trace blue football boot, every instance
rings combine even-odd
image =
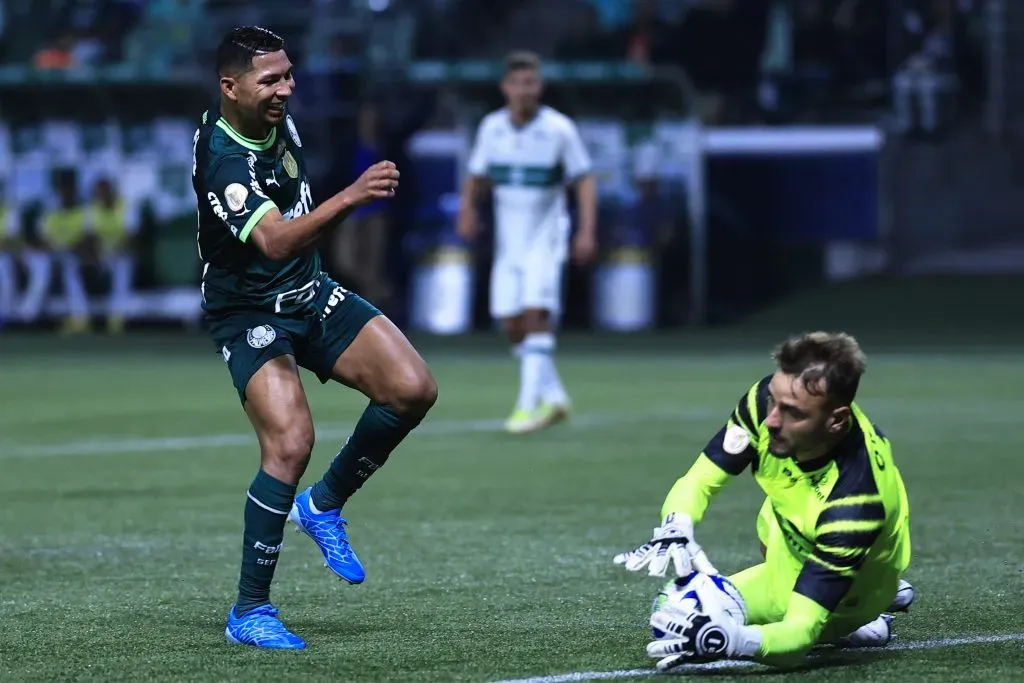
[[[277,616],[278,610],[268,603],[252,610],[240,617],[236,616],[234,605],[229,612],[225,634],[227,640],[234,644],[241,644],[270,649],[305,649],[306,644],[300,637],[289,631]]]
[[[345,528],[346,520],[340,516],[340,510],[333,510],[322,513],[314,513],[311,507],[311,496],[312,486],[296,496],[288,518],[295,524],[297,529],[312,539],[318,546],[323,554],[326,566],[340,578],[352,584],[359,584],[365,580],[365,571],[348,540]]]

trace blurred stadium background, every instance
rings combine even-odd
[[[0,598],[6,624],[0,640],[0,679],[234,679],[248,671],[318,680],[469,680],[643,667],[644,613],[656,586],[611,568],[610,555],[638,542],[655,522],[663,495],[755,378],[769,371],[768,347],[783,335],[818,327],[846,329],[862,340],[871,361],[861,403],[894,440],[914,509],[915,559],[911,574],[923,604],[897,627],[909,644],[953,637],[1006,638],[968,651],[910,652],[808,675],[806,680],[1013,680],[1020,672],[1022,532],[1004,484],[1019,475],[1023,324],[1017,313],[1024,290],[1024,207],[1020,164],[1024,114],[1024,2],[1004,0],[0,0],[0,451]],[[430,418],[350,507],[351,532],[373,578],[357,590],[340,590],[319,573],[314,549],[289,539],[275,594],[319,652],[279,667],[253,653],[222,650],[223,615],[234,587],[244,487],[256,465],[254,440],[213,347],[201,332],[191,160],[194,123],[216,94],[211,51],[226,27],[259,23],[284,35],[298,72],[292,108],[312,164],[314,196],[321,200],[350,182],[372,158],[390,157],[403,171],[399,195],[343,227],[322,249],[333,275],[375,302],[412,336],[438,376],[441,398]],[[458,189],[476,122],[501,103],[497,84],[502,56],[512,48],[533,48],[545,59],[546,101],[576,119],[599,172],[601,259],[589,268],[569,268],[558,360],[577,411],[574,422],[521,442],[498,433],[515,394],[515,366],[487,315],[488,243],[467,250],[454,233]],[[730,572],[755,561],[756,492],[744,482],[741,495],[717,502],[701,537],[719,568]],[[321,472],[362,407],[362,398],[306,380],[319,431],[311,472]],[[85,292],[66,288],[67,251],[82,255]],[[69,317],[85,306],[92,334]],[[111,299],[115,281],[130,283],[127,298]],[[359,236],[383,235],[376,249]]]
[[[485,304],[487,248],[469,253],[454,235],[453,222],[468,143],[481,115],[502,103],[495,83],[502,54],[515,47],[535,48],[546,60],[547,101],[577,119],[600,174],[602,259],[597,268],[570,270],[567,294],[566,328],[636,330],[736,322],[790,296],[829,283],[876,276],[907,278],[1020,271],[1024,266],[1015,144],[1022,111],[1014,28],[1024,25],[1015,2],[956,0],[757,0],[511,0],[494,7],[468,0],[301,0],[291,3],[219,0],[4,0],[0,8],[0,205],[7,236],[0,273],[0,313],[10,328],[58,325],[82,299],[65,295],[60,258],[46,268],[45,250],[82,249],[80,232],[132,234],[129,243],[107,236],[86,265],[89,312],[100,321],[108,314],[113,272],[100,255],[128,251],[131,296],[114,305],[130,326],[195,326],[199,319],[190,144],[197,116],[216,94],[210,54],[224,28],[246,22],[267,24],[284,35],[299,72],[293,111],[310,150],[315,192],[325,198],[352,180],[367,159],[387,156],[402,165],[403,189],[371,222],[384,239],[366,244],[356,220],[322,248],[333,273],[367,295],[407,329],[449,334],[490,327]],[[91,213],[102,179],[113,183],[105,212]]]

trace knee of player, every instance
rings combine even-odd
[[[302,470],[308,461],[315,443],[315,433],[311,426],[308,427],[293,427],[272,437],[264,439],[264,455],[273,459],[289,470],[297,469]]]
[[[523,312],[521,326],[524,337],[529,334],[538,333],[542,333],[550,331],[550,315],[548,311],[537,309],[529,309]]]
[[[407,367],[395,372],[388,402],[398,413],[414,415],[424,415],[436,402],[438,394],[438,389],[436,381],[424,363],[417,366]]]
[[[526,335],[522,329],[518,328],[506,328],[506,337],[509,343],[514,346],[522,343]]]
[[[521,343],[525,337],[526,333],[524,329],[522,321],[520,317],[507,318],[502,322],[502,326],[507,338],[511,344],[515,345]]]

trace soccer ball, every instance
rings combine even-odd
[[[739,591],[725,576],[717,574],[711,575],[693,571],[689,575],[676,578],[668,582],[658,591],[652,603],[651,614],[670,608],[687,614],[705,609],[696,590],[698,585],[711,590],[704,590],[705,595],[714,595],[717,601],[717,607],[730,616],[740,624],[745,624],[747,612],[745,603]],[[659,640],[666,637],[666,633],[652,626],[652,635]]]

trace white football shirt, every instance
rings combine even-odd
[[[515,126],[506,107],[489,114],[480,122],[467,170],[474,176],[487,177],[493,185],[495,212],[495,260],[521,261],[541,251],[554,258],[564,259],[570,226],[565,191],[568,184],[591,171],[591,159],[572,120],[549,106],[540,107],[534,118],[521,127]]]

